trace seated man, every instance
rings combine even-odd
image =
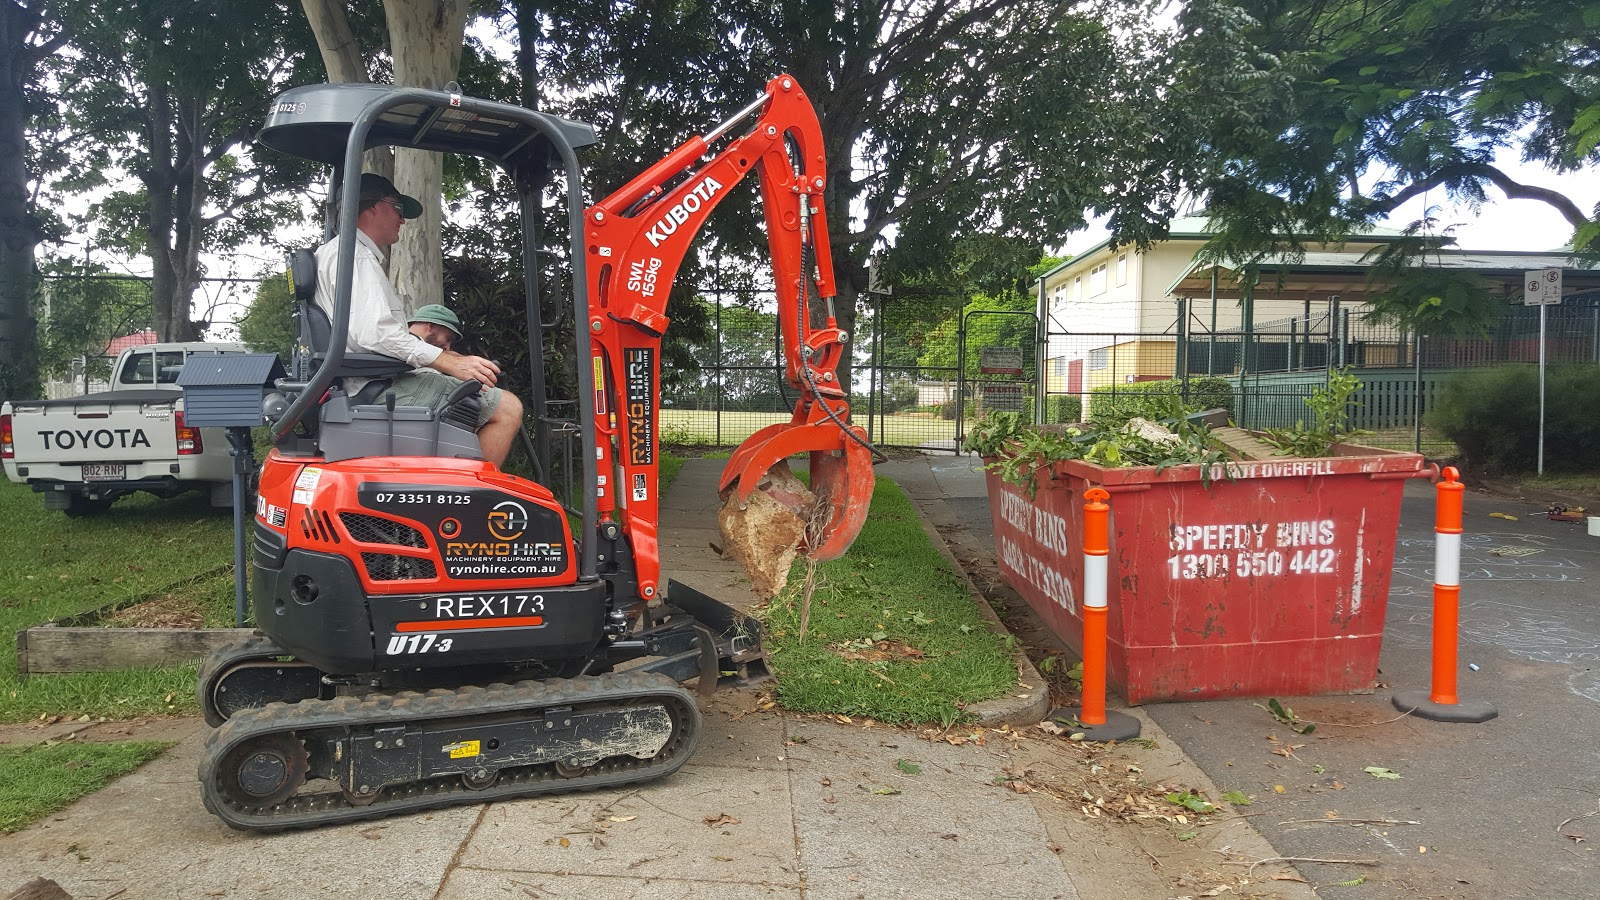
[[[489,359],[459,354],[424,340],[408,330],[403,305],[382,266],[381,250],[396,243],[402,223],[421,214],[420,202],[399,192],[388,179],[372,173],[362,174],[357,223],[358,230],[347,347],[349,351],[382,354],[402,360],[414,368],[393,378],[391,389],[398,404],[438,408],[461,382],[470,379],[484,384],[478,421],[478,437],[484,457],[496,466],[501,466],[522,423],[523,404],[512,394],[495,387],[500,369]],[[338,237],[318,248],[316,303],[332,317],[338,257]],[[368,380],[346,377],[345,391],[354,396]]]
[[[415,311],[408,320],[408,331],[431,345],[447,351],[453,349],[454,342],[462,338],[461,323],[455,313],[441,304],[428,304]]]

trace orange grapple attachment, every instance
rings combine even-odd
[[[815,540],[801,547],[803,555],[821,562],[839,557],[849,548],[864,525],[875,483],[871,454],[864,429],[847,426],[861,441],[853,440],[831,421],[816,423],[782,423],[765,427],[748,438],[736,449],[722,472],[718,490],[725,500],[732,491],[741,503],[746,503],[770,468],[791,456],[810,452],[810,486],[824,521]],[[806,519],[818,510],[793,510]],[[794,509],[788,498],[773,497]]]

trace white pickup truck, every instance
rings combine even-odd
[[[177,381],[184,362],[194,355],[245,352],[243,345],[224,343],[159,343],[128,348],[113,365],[110,391],[52,400],[6,402],[0,409],[0,456],[7,478],[44,494],[45,507],[74,517],[101,513],[119,498],[141,490],[165,497],[192,490],[209,490],[212,506],[231,506],[232,465],[224,429],[186,427],[183,418],[183,391]]]

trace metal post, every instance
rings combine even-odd
[[[1034,420],[1036,424],[1043,424],[1047,419],[1048,373],[1048,304],[1046,298],[1044,277],[1040,276],[1038,287],[1038,294],[1035,313],[1035,404],[1036,410]]]
[[[722,341],[723,332],[722,325],[723,289],[724,285],[721,264],[721,257],[718,256],[715,269],[716,287],[714,292],[715,302],[715,344],[716,348],[715,369],[717,388],[715,395],[715,446],[723,446],[722,432],[723,400],[726,392],[725,371]]]
[[[1206,375],[1211,376],[1215,374],[1214,369],[1216,342],[1218,303],[1218,279],[1217,268],[1213,265],[1211,274],[1210,295],[1211,306],[1210,335],[1208,350]]]
[[[1188,349],[1187,332],[1188,328],[1187,309],[1187,298],[1177,298],[1176,354],[1175,367],[1175,377],[1183,381],[1185,393],[1187,389],[1188,366],[1187,361]]]
[[[1248,428],[1250,391],[1246,389],[1247,379],[1256,366],[1256,360],[1254,328],[1254,300],[1255,272],[1249,272],[1242,285],[1241,368],[1239,382],[1239,422],[1242,427]]]
[[[1336,299],[1334,311],[1334,326],[1338,332],[1338,368],[1344,368],[1347,363],[1347,349],[1349,335],[1347,311],[1343,311]]]
[[[247,592],[246,556],[246,484],[254,469],[252,436],[249,428],[229,427],[225,433],[230,445],[229,455],[232,459],[232,492],[234,535],[235,612],[236,627],[244,628],[246,620]]]
[[[1288,346],[1287,371],[1292,372],[1298,370],[1297,362],[1296,358],[1298,349],[1298,340],[1297,319],[1290,318],[1290,329]]]
[[[1541,477],[1544,472],[1545,440],[1546,360],[1546,334],[1547,306],[1541,302],[1539,306],[1539,419],[1537,473]]]
[[[1415,365],[1414,406],[1414,420],[1415,452],[1421,454],[1422,421],[1424,409],[1423,396],[1422,351],[1422,335],[1419,329],[1414,334],[1414,342],[1413,353]]]

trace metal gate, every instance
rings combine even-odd
[[[962,402],[957,418],[957,434],[964,434],[969,416],[978,417],[997,412],[1019,413],[1025,422],[1033,421],[1039,374],[1037,359],[1037,316],[1031,311],[1007,310],[977,310],[964,313],[961,319],[959,333],[960,356],[959,371]]]

